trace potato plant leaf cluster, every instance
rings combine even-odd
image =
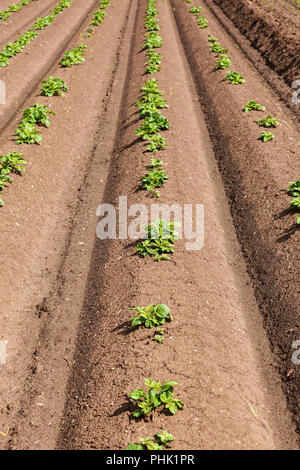
[[[245,112],[258,111],[265,111],[266,109],[266,107],[260,104],[255,101],[251,100],[249,100],[246,105],[244,109]]]
[[[20,174],[25,171],[24,165],[27,165],[22,154],[14,151],[13,151],[5,155],[0,155],[0,192],[4,189],[6,185],[12,183],[12,179],[10,175],[12,173]],[[4,202],[0,197],[0,206],[3,206]]]
[[[167,320],[172,321],[173,317],[168,306],[164,304],[158,304],[156,305],[152,304],[144,307],[134,307],[130,309],[137,312],[139,314],[132,318],[132,325],[134,327],[143,325],[147,328],[151,328],[159,326],[165,324]]]
[[[160,193],[155,189],[162,187],[167,179],[168,179],[168,175],[161,169],[154,169],[152,170],[141,177],[141,187],[142,189],[146,189],[148,191],[152,191],[154,196],[156,197],[160,197]]]
[[[140,136],[144,140],[150,141],[149,147],[146,149],[154,152],[162,149],[166,147],[165,140],[159,132],[171,128],[168,119],[162,115],[159,109],[168,107],[158,87],[157,79],[153,78],[144,83],[146,84],[141,89],[142,97],[136,102],[135,106],[139,109],[140,115],[144,120],[139,128],[135,130],[136,135]]]
[[[33,106],[24,110],[23,114],[23,118],[21,122],[16,129],[15,134],[18,138],[16,142],[17,144],[21,144],[25,143],[28,144],[41,143],[42,139],[41,133],[35,129],[35,125],[50,127],[50,120],[49,115],[56,115],[53,111],[47,109],[47,106],[43,105],[34,104]]]
[[[153,436],[145,438],[140,438],[139,440],[139,444],[133,443],[129,444],[127,448],[124,450],[162,450],[169,447],[169,443],[175,440],[175,437],[167,431],[165,430],[164,430],[160,433],[158,433]]]
[[[144,382],[148,390],[147,392],[141,389],[136,389],[129,394],[129,398],[136,401],[137,409],[133,413],[133,417],[138,418],[142,417],[152,412],[156,408],[161,406],[173,415],[177,413],[179,409],[181,409],[185,406],[183,402],[173,396],[174,388],[175,386],[180,385],[175,381],[165,381],[162,385],[161,383],[149,378],[145,378]]]
[[[265,127],[267,128],[272,127],[274,128],[278,126],[279,125],[279,121],[275,118],[273,118],[269,113],[266,118],[262,118],[255,121],[259,124],[260,127]]]
[[[263,131],[259,137],[258,136],[258,140],[262,140],[265,143],[270,141],[274,139],[275,137],[275,135],[271,132]]]
[[[240,84],[245,83],[245,80],[242,75],[238,72],[233,71],[229,71],[225,79],[231,83],[231,84],[236,85]]]
[[[143,242],[138,243],[137,247],[137,251],[140,256],[145,257],[149,256],[153,256],[155,261],[165,260],[170,260],[169,254],[174,253],[174,247],[175,243],[178,238],[178,234],[175,230],[175,226],[179,225],[175,222],[168,223],[162,219],[158,219],[150,225],[146,227],[147,233],[147,237]]]
[[[50,97],[55,96],[65,96],[64,91],[68,91],[68,87],[66,84],[62,79],[58,78],[54,78],[53,76],[49,76],[47,79],[42,82],[42,86],[41,95],[44,96]]]
[[[290,209],[294,210],[299,213],[296,220],[298,225],[299,223],[300,225],[300,179],[299,179],[295,182],[291,182],[289,187],[287,191],[288,194],[293,197],[293,198],[290,203]]]
[[[84,62],[85,60],[86,59],[82,56],[86,53],[86,49],[87,45],[85,44],[79,44],[77,47],[71,50],[65,52],[65,54],[60,63],[61,67],[70,67]]]

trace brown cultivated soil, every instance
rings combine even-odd
[[[259,0],[237,0],[233,2],[230,0],[212,0],[220,7],[239,29],[250,41],[253,47],[258,50],[266,60],[269,66],[275,70],[279,76],[283,77],[285,81],[289,84],[299,76],[300,56],[299,58],[300,36],[300,12],[292,8],[287,8],[287,2],[277,1],[273,2],[269,1],[263,2]]]
[[[218,19],[227,32],[237,43],[247,57],[285,103],[289,107],[299,116],[298,106],[293,105],[291,98],[291,87],[293,82],[300,78],[300,57],[299,53],[300,43],[300,10],[293,6],[290,1],[282,0],[265,1],[259,0],[216,0],[211,1],[203,0]],[[278,75],[282,78],[283,82],[278,82]]]
[[[179,0],[157,0],[161,38],[162,69],[155,76],[170,108],[162,110],[172,127],[164,133],[168,148],[154,155],[145,151],[145,143],[134,134],[142,122],[135,106],[141,86],[152,76],[145,75],[144,24],[147,0],[112,0],[104,21],[87,40],[83,35],[99,2],[74,1],[63,13],[5,68],[0,69],[0,79],[7,83],[7,105],[0,105],[0,155],[13,150],[23,153],[28,165],[24,175],[14,175],[12,185],[0,192],[5,204],[0,210],[1,223],[0,240],[1,270],[0,341],[7,341],[6,364],[0,364],[0,449],[124,449],[130,443],[166,429],[176,437],[171,449],[299,449],[300,421],[300,366],[292,363],[293,342],[300,339],[299,300],[299,235],[295,213],[287,210],[290,199],[284,190],[299,177],[299,132],[296,105],[289,105],[287,84],[297,77],[299,58],[295,52],[293,61],[271,52],[281,44],[267,39],[268,51],[258,46],[269,33],[268,24],[287,34],[286,49],[297,39],[297,19],[290,20],[289,4],[276,3],[272,11],[258,2],[227,2],[251,7],[252,16],[243,15],[243,23],[236,24],[236,7],[226,8],[227,1],[215,1],[221,8],[201,2],[209,27],[201,30],[189,9],[192,4]],[[135,239],[100,240],[96,235],[97,209],[101,203],[111,203],[118,209],[120,195],[127,198],[127,205],[142,204],[150,211],[154,204],[204,204],[204,246],[198,250],[187,250],[185,238],[177,241],[170,262],[138,257]],[[178,381],[175,393],[187,406],[173,416],[159,409],[144,419],[132,419],[133,404],[127,396],[135,388],[143,388],[145,378]],[[41,145],[16,145],[13,134],[24,109],[36,103],[48,104],[55,113],[48,128],[40,127],[43,138]],[[168,305],[175,319],[165,325],[165,342],[153,343],[153,329],[131,328],[132,307],[161,303]],[[216,36],[232,58],[232,69],[243,74],[247,83],[236,87],[223,80],[227,71],[215,71],[216,57],[209,52],[207,33]],[[164,170],[170,176],[156,200],[138,186],[152,156],[165,162]],[[262,130],[254,121],[267,113],[241,111],[249,99],[260,101],[281,124],[274,130],[275,139],[265,144],[257,139]],[[41,82],[49,75],[64,79],[69,87],[65,97],[40,97]],[[64,52],[82,42],[88,45],[85,63],[63,70],[58,64]],[[12,17],[15,31],[25,32],[29,20],[41,14],[41,3],[34,3]],[[276,9],[283,9],[279,29],[276,18]],[[0,34],[7,27],[0,23]]]

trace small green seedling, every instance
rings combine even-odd
[[[29,123],[33,124],[44,125],[45,127],[49,127],[50,126],[50,122],[49,115],[51,115],[55,116],[55,113],[52,111],[47,109],[47,106],[45,105],[34,104],[33,106],[24,110],[23,115],[22,123]]]
[[[245,83],[245,80],[242,75],[239,72],[229,71],[225,79],[226,80],[230,82],[231,84],[236,85],[240,84]]]
[[[137,248],[138,254],[143,257],[153,256],[155,261],[166,260],[170,260],[169,254],[174,253],[174,248],[175,242],[178,238],[178,234],[175,230],[175,225],[178,226],[179,224],[175,222],[167,223],[163,219],[158,219],[152,224],[146,227],[147,233],[147,239],[137,244]]]
[[[219,44],[218,39],[215,37],[211,35],[208,35],[208,42],[209,42],[211,46],[218,44]]]
[[[141,177],[141,188],[153,192],[155,197],[160,197],[160,193],[155,189],[162,187],[167,179],[168,179],[168,175],[161,169],[153,169],[153,170],[147,173]]]
[[[166,104],[164,98],[157,94],[150,93],[150,94],[145,95],[135,103],[135,105],[139,110],[140,116],[143,118],[158,110],[159,109],[166,108],[170,107]]]
[[[290,186],[287,191],[287,193],[293,197],[292,201],[290,203],[290,209],[295,210],[300,213],[300,180],[299,178],[296,182],[290,182]],[[297,224],[300,224],[300,214],[297,217]]]
[[[22,143],[29,144],[40,144],[42,140],[42,137],[40,132],[35,129],[35,125],[31,123],[27,122],[23,122],[18,125],[18,126],[14,134],[18,136],[18,139],[16,140],[16,144],[24,144]]]
[[[217,62],[216,68],[217,70],[221,69],[225,69],[230,67],[231,64],[231,60],[226,54],[222,54]]]
[[[269,113],[266,118],[262,118],[255,121],[259,124],[260,127],[265,127],[267,128],[272,127],[274,128],[278,126],[279,125],[279,121],[275,118],[273,118]]]
[[[142,417],[152,412],[156,408],[161,406],[173,415],[177,413],[179,409],[181,409],[185,406],[183,402],[173,396],[174,386],[180,385],[175,381],[166,381],[162,384],[149,378],[145,378],[144,382],[148,390],[148,392],[139,389],[135,390],[129,394],[129,398],[137,402],[137,409],[133,413],[133,415],[136,419]]]
[[[169,129],[171,127],[169,122],[167,118],[162,115],[158,110],[145,117],[145,119],[140,128],[135,129],[135,134],[140,137],[144,140],[149,140],[152,134],[156,134],[158,131],[163,130]]]
[[[222,55],[227,54],[228,50],[228,49],[223,48],[217,41],[217,43],[213,43],[211,46],[210,52],[213,53],[215,53],[218,57],[218,55]]]
[[[300,196],[300,179],[299,179],[295,182],[291,182],[289,183],[290,185],[287,191],[288,194],[295,197]]]
[[[272,132],[269,132],[263,131],[261,135],[259,136],[258,140],[262,140],[263,142],[267,142],[272,140],[276,137],[275,136]]]
[[[208,28],[208,22],[206,18],[202,16],[198,16],[197,21],[198,25],[203,29]]]
[[[49,76],[47,79],[42,82],[42,86],[41,95],[50,97],[55,96],[64,96],[64,91],[65,91],[69,90],[66,84],[62,79],[58,78],[54,78],[53,76]]]
[[[144,44],[143,45],[143,49],[153,49],[162,47],[163,43],[163,41],[160,35],[155,31],[151,31],[145,35],[146,39]]]
[[[13,151],[5,155],[0,155],[0,190],[3,190],[7,184],[11,184],[12,180],[10,176],[9,177],[10,173],[14,173],[21,174],[22,171],[25,171],[24,165],[26,165],[26,161],[24,159],[22,154],[14,151]],[[0,197],[0,206],[3,206],[4,204],[3,200]]]
[[[149,56],[148,60],[146,62],[146,67],[145,72],[149,74],[153,74],[158,72],[161,68],[160,63],[161,65],[162,57],[161,55],[157,53],[152,51],[147,51],[151,53],[147,55]]]
[[[147,151],[154,153],[159,152],[157,151],[166,149],[167,146],[165,138],[163,137],[159,134],[160,133],[154,135],[147,139],[151,142],[146,146]]]
[[[26,165],[27,163],[24,159],[23,154],[13,151],[12,151],[6,155],[0,155],[0,174],[7,174],[11,172],[17,173],[20,174],[25,171],[25,167],[22,165]]]
[[[146,18],[145,27],[146,30],[151,31],[159,31],[160,29],[160,28],[158,24],[156,19],[152,16]]]
[[[159,343],[163,343],[165,338],[164,335],[165,333],[164,328],[160,327],[157,327],[155,337],[154,335],[153,341]]]
[[[153,78],[145,82],[144,86],[140,89],[140,92],[146,94],[144,95],[152,94],[156,94],[160,95],[163,93],[159,90],[158,86],[158,82],[156,78]]]
[[[144,307],[134,307],[129,310],[137,311],[138,315],[132,318],[132,325],[134,327],[143,325],[147,328],[152,328],[160,325],[164,325],[167,320],[172,322],[173,317],[168,306],[164,304],[158,304],[156,305],[152,304]]]
[[[197,16],[199,12],[200,13],[202,11],[202,7],[198,6],[200,7],[191,7],[190,9],[190,13],[191,13]]]
[[[265,111],[266,107],[260,104],[255,101],[251,100],[249,100],[246,105],[244,109],[245,112],[256,111]]]
[[[83,63],[86,59],[82,56],[86,53],[87,44],[79,44],[77,47],[72,50],[66,52],[63,58],[59,64],[63,67],[70,67],[77,64]]]
[[[127,445],[129,446],[125,449],[128,450],[162,450],[169,447],[170,443],[171,442],[175,440],[175,437],[167,431],[163,429],[162,433],[158,433],[154,436],[146,438],[140,438],[139,440],[139,444],[134,443]]]
[[[151,158],[151,162],[148,166],[150,167],[148,168],[156,168],[161,166],[165,164],[164,163],[163,161],[159,159]]]

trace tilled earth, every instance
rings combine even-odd
[[[136,256],[136,243],[131,240],[100,240],[96,237],[97,207],[103,202],[118,206],[119,196],[126,196],[128,205],[142,203],[149,209],[156,201],[139,189],[139,181],[150,159],[143,142],[133,133],[141,122],[134,104],[145,81],[144,26],[146,0],[112,1],[104,21],[89,41],[85,64],[65,70],[57,65],[65,50],[77,45],[99,2],[84,3],[74,0],[72,6],[65,11],[0,73],[0,80],[7,82],[7,105],[0,105],[0,154],[19,149],[12,136],[25,108],[37,102],[50,105],[56,114],[49,129],[43,129],[43,145],[21,148],[28,163],[25,175],[14,177],[11,187],[2,192],[6,203],[1,210],[1,293],[0,340],[7,340],[7,362],[1,366],[0,401],[0,447],[6,449],[121,449],[164,428],[176,436],[172,449],[297,449],[299,445],[299,366],[292,364],[292,343],[300,338],[299,309],[299,236],[293,212],[287,211],[290,199],[283,190],[299,177],[299,148],[298,107],[291,102],[291,84],[299,75],[299,12],[289,3],[276,2],[273,10],[257,1],[201,1],[210,28],[200,29],[194,16],[189,13],[191,4],[177,0],[157,1],[162,40],[162,70],[155,75],[170,107],[163,112],[173,126],[166,133],[168,148],[157,155],[164,161],[169,180],[161,190],[161,204],[205,204],[205,240],[202,250],[187,251],[184,239],[177,242],[171,261],[156,262]],[[144,420],[133,420],[127,395],[135,388],[143,388],[143,377],[180,382],[174,392],[187,406],[173,417],[159,412]],[[175,319],[168,325],[164,344],[155,344],[149,330],[130,328],[131,306],[164,303],[170,307]],[[35,17],[46,14],[56,2],[28,6],[0,26],[2,46],[26,30]],[[209,51],[206,33],[213,34],[229,51],[235,68],[247,79],[243,86],[233,86],[224,81],[224,71],[215,71],[215,58]],[[257,140],[260,130],[255,122],[262,114],[241,112],[249,98],[263,103],[280,121],[274,141],[265,144]],[[41,81],[49,75],[62,77],[70,87],[66,97],[47,98],[39,96]]]

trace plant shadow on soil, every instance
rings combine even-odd
[[[141,140],[140,137],[137,137],[136,139],[129,144],[121,147],[118,149],[117,153],[122,153],[126,150],[132,147],[137,144]]]
[[[279,220],[285,217],[289,217],[289,218],[293,217],[292,225],[284,230],[284,232],[275,240],[279,243],[285,242],[286,241],[300,229],[300,225],[298,224],[294,221],[295,213],[290,208],[286,208],[288,209],[283,210],[278,216],[273,219],[275,220]]]
[[[111,332],[119,332],[116,334],[120,335],[127,336],[131,334],[139,328],[137,327],[133,327],[131,321],[129,320],[122,323],[116,327],[111,330]]]

